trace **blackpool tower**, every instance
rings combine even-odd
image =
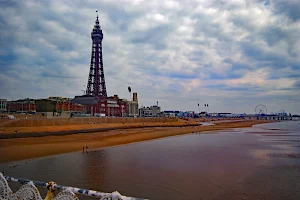
[[[103,35],[98,18],[98,14],[96,19],[94,27],[91,33],[92,45],[92,51],[90,64],[90,68],[88,82],[86,91],[86,95],[90,95],[100,97],[106,98],[107,96],[106,86],[105,82],[104,73],[103,63],[102,50],[102,45]]]

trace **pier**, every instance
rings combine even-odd
[[[280,115],[248,115],[244,117],[246,118],[244,119],[253,120],[267,120],[284,121],[292,121],[290,120],[296,121],[300,121],[300,116],[296,116]]]

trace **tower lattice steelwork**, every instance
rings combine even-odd
[[[91,37],[93,42],[92,47],[92,52],[91,56],[90,69],[87,87],[86,92],[87,95],[98,96],[106,98],[107,96],[106,86],[105,82],[104,73],[103,63],[102,50],[102,45],[103,35],[98,18],[98,14],[96,19],[94,27],[91,33]]]

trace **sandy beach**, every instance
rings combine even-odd
[[[56,136],[34,137],[7,139],[0,139],[0,163],[40,157],[65,153],[78,151],[82,151],[83,146],[87,145],[90,150],[110,146],[125,144],[161,138],[166,137],[199,132],[206,133],[210,131],[220,130],[234,128],[250,127],[255,124],[266,123],[270,121],[256,120],[247,120],[243,121],[221,122],[214,122],[215,125],[211,126],[188,126],[184,127],[182,122],[170,122],[178,127],[159,127],[159,123],[157,127],[126,129],[122,129],[98,132],[73,134]],[[59,127],[65,129],[72,128],[77,128],[78,130],[92,125],[80,125],[77,127],[72,126],[70,127]],[[47,127],[34,127],[35,131],[40,130],[48,130]],[[51,127],[56,130],[61,130],[57,127]],[[5,133],[5,128],[1,130]],[[29,127],[30,130],[33,127]],[[118,126],[123,126],[119,124]],[[28,131],[28,126],[26,130]]]

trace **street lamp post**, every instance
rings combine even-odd
[[[46,118],[47,120],[48,112],[48,101],[46,99]]]
[[[70,100],[68,98],[68,107],[69,113],[71,113],[70,106]]]
[[[141,108],[139,108],[139,117],[141,117]]]
[[[22,100],[21,104],[22,102],[22,115],[23,113],[23,107],[24,99],[23,96],[21,102]]]

